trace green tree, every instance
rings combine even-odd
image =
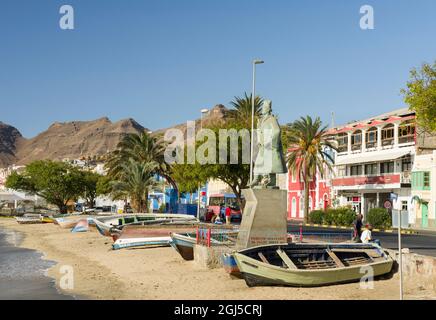
[[[243,97],[234,97],[234,100],[229,103],[233,108],[229,111],[231,117],[240,121],[244,122],[246,128],[251,128],[252,106],[252,97],[245,92]],[[261,107],[263,103],[263,98],[259,96],[255,96],[255,126],[256,124],[256,119],[260,112]]]
[[[106,162],[105,166],[108,170],[107,175],[113,179],[117,179],[124,169],[126,164],[132,159],[139,163],[154,163],[154,173],[158,174],[163,177],[176,188],[178,188],[171,176],[171,166],[166,163],[164,156],[165,144],[158,140],[158,137],[153,137],[145,132],[137,134],[133,133],[125,136],[117,145],[117,149],[110,154]]]
[[[114,199],[122,199],[129,198],[131,199],[132,207],[138,212],[144,212],[148,211],[148,195],[152,187],[156,186],[156,182],[154,178],[154,174],[157,168],[157,164],[154,162],[138,162],[131,158],[126,162],[123,163],[116,180],[111,182],[112,195]]]
[[[420,70],[412,69],[410,73],[410,79],[407,85],[407,89],[402,89],[401,91],[404,96],[405,102],[409,105],[410,109],[416,111],[417,120],[418,124],[428,131],[432,132],[436,132],[436,60],[433,65],[426,63],[423,64]]]
[[[94,207],[96,197],[99,195],[97,187],[99,180],[103,177],[99,174],[91,171],[82,171],[81,174],[82,174],[83,184],[83,192],[82,196],[86,201],[88,207]]]
[[[287,137],[289,148],[287,163],[293,175],[299,175],[304,182],[304,214],[306,221],[309,217],[309,183],[310,179],[315,177],[318,171],[322,177],[325,173],[325,167],[331,169],[331,166],[334,161],[327,149],[336,150],[332,140],[327,135],[327,127],[322,125],[321,120],[317,117],[314,122],[310,115],[302,118],[289,125],[289,133]]]
[[[57,162],[49,160],[40,160],[33,162],[26,166],[23,172],[19,173],[15,171],[8,177],[5,185],[8,188],[37,195],[43,198],[49,203],[57,206],[62,214],[67,212],[67,202],[78,199],[84,193],[83,175],[78,169],[64,162]]]

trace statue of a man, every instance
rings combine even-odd
[[[262,105],[260,119],[259,117],[256,133],[257,131],[257,141],[258,151],[254,165],[253,173],[254,177],[252,187],[257,186],[261,188],[272,187],[273,189],[276,185],[276,174],[281,173],[286,173],[287,170],[283,156],[283,150],[281,140],[281,130],[276,117],[272,113],[271,104],[273,103],[269,100],[265,100]]]

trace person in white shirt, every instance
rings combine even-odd
[[[367,225],[361,235],[361,239],[360,237],[362,243],[367,243],[371,242],[372,238],[372,234],[371,229],[372,231],[372,227],[371,225]]]
[[[381,246],[380,241],[372,238],[372,226],[369,224],[367,224],[365,229],[362,233],[361,238],[360,238],[362,243],[374,243],[378,245],[379,246]]]

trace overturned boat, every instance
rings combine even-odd
[[[248,286],[258,286],[275,285],[305,287],[318,286],[358,281],[368,273],[375,277],[388,273],[392,270],[393,259],[385,253],[383,249],[375,244],[323,244],[296,243],[292,244],[279,244],[259,246],[246,249],[233,253],[234,258],[243,278]]]
[[[50,217],[44,216],[40,214],[31,214],[27,213],[29,214],[25,214],[22,216],[17,216],[15,217],[16,221],[20,224],[37,224],[48,223],[52,223],[55,221]]]

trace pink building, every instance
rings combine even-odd
[[[288,183],[287,187],[288,195],[288,219],[304,219],[304,181],[300,180],[299,175],[295,176],[290,172],[288,172]],[[323,179],[319,174],[309,182],[309,210],[324,209],[331,205],[331,191],[330,182],[328,178],[328,172]]]

